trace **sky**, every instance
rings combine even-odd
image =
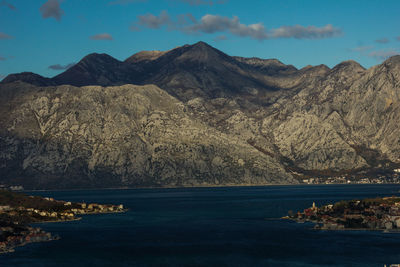
[[[400,53],[400,1],[396,0],[334,0],[286,0],[282,1],[258,0],[66,0],[0,0],[0,80],[11,73],[30,71],[48,77],[53,77],[79,61],[86,55],[92,53],[106,53],[120,60],[124,60],[135,53],[145,50],[167,50],[183,45],[203,41],[232,56],[268,58],[276,58],[286,64],[291,64],[298,68],[306,66],[323,64],[332,67],[343,61],[351,59],[356,61],[366,68],[379,64],[389,57]]]

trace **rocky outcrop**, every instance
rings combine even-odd
[[[142,86],[126,85],[118,87],[81,87],[65,86],[40,88],[20,83],[2,86],[1,91],[5,95],[8,89],[14,92],[9,103],[1,103],[6,108],[10,108],[6,118],[2,118],[2,125],[6,126],[2,131],[0,140],[1,150],[0,158],[2,163],[0,169],[2,176],[35,188],[84,186],[89,187],[110,186],[183,186],[229,184],[254,184],[291,183],[296,182],[274,158],[259,151],[240,138],[225,134],[196,119],[186,109],[184,104],[156,86]]]
[[[0,84],[0,130],[1,134],[0,169],[4,181],[27,185],[37,188],[46,187],[103,186],[175,186],[245,184],[294,183],[308,175],[365,173],[380,169],[390,172],[400,164],[399,117],[400,56],[393,57],[381,64],[367,70],[354,61],[345,61],[330,69],[326,65],[309,66],[299,70],[275,60],[232,57],[202,42],[193,45],[187,45],[164,52],[138,53],[123,63],[107,55],[91,54],[70,69],[49,81],[62,85],[46,87],[42,84],[18,82],[16,77]],[[75,87],[74,85],[96,84],[109,87],[94,86]]]
[[[139,52],[126,59],[124,62],[134,64],[139,63],[152,61],[158,58],[168,52],[169,51],[143,51]]]

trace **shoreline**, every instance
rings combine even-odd
[[[78,221],[82,219],[84,215],[124,213],[130,209],[124,207],[123,204],[116,205],[110,204],[86,203],[73,202],[61,200],[57,200],[51,197],[46,197],[34,196],[27,194],[22,194],[4,190],[0,190],[0,253],[6,253],[13,252],[16,247],[27,245],[27,244],[37,242],[51,241],[61,239],[58,235],[54,235],[41,229],[41,225],[45,224]]]
[[[66,222],[78,221],[82,219],[82,217],[75,217],[77,218],[62,220],[52,220],[48,221],[34,222],[29,225],[41,224],[50,223]]]
[[[312,224],[315,226],[309,229],[317,231],[355,231],[359,232],[364,231],[378,232],[387,233],[400,233],[400,229],[393,229],[389,230],[385,229],[362,228],[343,228],[331,229],[327,228],[317,227],[316,226],[321,224],[321,222],[309,221],[300,221],[295,219],[289,218],[286,216],[279,219],[284,220],[288,220],[298,224],[303,224],[307,223]]]
[[[15,252],[15,248],[24,246],[29,244],[32,243],[47,242],[59,240],[62,238],[57,234],[53,236],[51,233],[43,231],[41,228],[34,228],[40,231],[42,231],[43,236],[47,235],[45,239],[41,239],[37,241],[23,241],[23,242],[11,245],[2,249],[0,249],[0,255]],[[37,227],[44,224],[50,223],[54,223],[69,222],[78,221],[82,220],[82,216],[87,215],[103,214],[122,213],[129,211],[129,209],[122,209],[124,210],[111,211],[99,212],[95,212],[83,214],[76,214],[81,216],[77,217],[78,216],[72,219],[56,220],[43,221],[37,222],[33,222],[28,224],[27,227],[32,227],[32,229],[35,225]],[[26,239],[26,238],[30,233],[29,234],[21,236],[20,238]]]
[[[27,242],[15,245],[15,246],[8,248],[2,251],[0,249],[0,255],[5,254],[11,253],[15,252],[15,248],[20,247],[22,247],[32,243],[36,243],[47,242],[56,241],[62,239],[58,236],[54,236],[56,237],[52,237],[51,239],[38,241]]]
[[[109,190],[125,190],[148,189],[194,189],[199,188],[197,189],[206,188],[232,188],[241,187],[245,188],[250,187],[272,187],[283,186],[288,187],[293,186],[304,186],[308,187],[325,186],[338,186],[336,185],[351,186],[355,185],[358,186],[383,185],[400,185],[400,183],[392,183],[376,184],[372,183],[366,184],[355,184],[357,183],[349,184],[340,183],[324,184],[310,184],[301,183],[297,184],[262,184],[258,185],[246,184],[224,185],[211,185],[197,186],[199,185],[193,186],[174,186],[152,187],[118,187],[96,188],[72,189],[48,189],[22,190],[17,192],[51,192],[74,191],[86,191]]]
[[[293,211],[289,211],[287,216],[282,217],[281,219],[293,221],[297,223],[310,223],[314,225],[313,229],[318,230],[330,230],[337,231],[350,230],[359,231],[363,230],[374,231],[381,231],[387,233],[400,233],[400,196],[392,196],[369,198],[359,200],[355,199],[349,200],[342,200],[333,204],[328,204],[317,208],[314,201],[312,207],[306,208],[301,212],[293,213]]]

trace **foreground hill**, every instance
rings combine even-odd
[[[310,177],[346,176],[349,180],[367,176],[389,175],[400,166],[400,105],[400,56],[393,57],[381,64],[367,70],[354,61],[345,61],[330,69],[324,65],[306,67],[299,70],[276,60],[231,57],[203,42],[192,45],[187,45],[164,52],[141,52],[122,62],[107,55],[91,54],[65,72],[51,79],[29,74],[10,75],[0,84],[0,165],[1,181],[8,184],[22,184],[31,188],[72,187],[160,186],[193,186],[204,185],[296,183]]]
[[[7,115],[1,118],[1,125],[8,126],[1,129],[1,169],[3,181],[14,182],[35,188],[56,187],[175,186],[209,185],[218,184],[250,184],[291,183],[296,182],[274,158],[259,151],[240,138],[220,132],[192,116],[183,103],[154,85],[142,86],[127,85],[116,87],[101,87],[97,86],[83,87],[64,86],[54,87],[37,87],[22,83],[3,85],[0,91],[1,99],[9,99],[0,105]]]

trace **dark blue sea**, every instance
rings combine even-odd
[[[150,189],[28,192],[37,195],[47,196],[69,201],[123,204],[130,209],[127,213],[84,216],[81,221],[39,224],[44,230],[60,235],[61,239],[57,241],[31,244],[17,248],[15,253],[0,255],[0,266],[381,266],[388,264],[400,263],[400,233],[387,233],[376,231],[323,231],[313,230],[310,223],[301,224],[279,219],[290,210],[296,211],[311,206],[313,201],[321,205],[341,200],[381,196],[399,195],[400,185],[323,185],[317,186],[222,187],[216,188]]]

